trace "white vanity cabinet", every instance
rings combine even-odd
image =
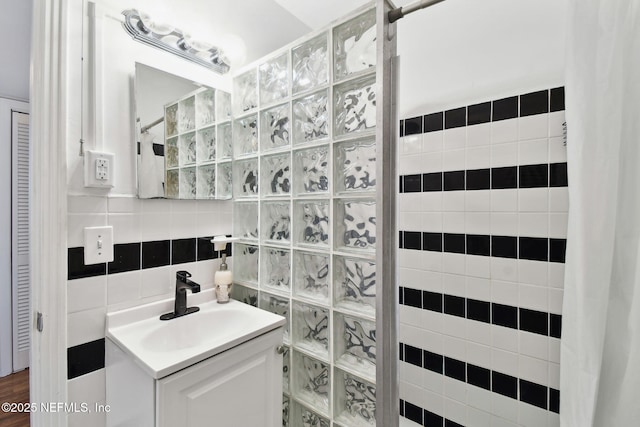
[[[205,426],[228,427],[276,427],[282,424],[282,356],[277,350],[282,343],[283,331],[281,327],[160,379],[151,378],[133,359],[109,339],[106,343],[106,364],[107,398],[110,408],[107,418],[107,426],[154,427],[198,427]]]

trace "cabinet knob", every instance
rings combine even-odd
[[[285,347],[282,345],[280,345],[276,347],[276,353],[279,354],[284,354],[285,350]]]

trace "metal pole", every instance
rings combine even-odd
[[[158,119],[147,125],[142,127],[141,129],[141,133],[145,133],[147,131],[151,128],[155,126],[164,121],[164,117],[162,117]]]
[[[402,7],[391,10],[388,15],[389,23],[392,23],[413,12],[421,9],[426,8],[441,2],[445,0],[419,0],[407,6]]]

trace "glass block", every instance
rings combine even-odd
[[[211,127],[200,130],[197,133],[197,159],[198,163],[208,162],[216,160],[216,140],[215,127],[211,125]]]
[[[192,96],[179,102],[178,115],[178,128],[181,133],[184,132],[190,131],[195,129],[195,96]]]
[[[192,132],[179,137],[179,162],[180,166],[195,164],[196,160],[196,133]]]
[[[304,201],[296,201],[294,205],[294,221],[295,243],[302,245],[310,245],[316,247],[328,248],[330,227],[329,226],[329,202],[325,200],[306,200]]]
[[[233,179],[234,197],[258,197],[258,160],[256,159],[247,160],[234,162],[234,174]]]
[[[333,278],[334,288],[333,292],[334,306],[356,312],[371,316],[375,316],[376,310],[376,266],[374,262],[362,259],[339,256],[335,256],[333,260]]]
[[[260,146],[262,151],[283,147],[290,144],[290,111],[289,104],[283,104],[261,112],[260,115],[261,120],[260,139]]]
[[[263,291],[260,294],[260,298],[259,307],[270,312],[280,315],[286,318],[286,321],[284,327],[284,339],[287,343],[289,339],[290,309],[289,298],[277,296]]]
[[[230,93],[219,90],[216,90],[216,100],[215,104],[216,114],[216,118],[217,122],[228,120],[232,119],[231,97]]]
[[[329,181],[328,177],[329,173],[329,146],[320,146],[302,150],[297,150],[293,152],[293,175],[296,177],[293,184],[294,194],[299,195],[328,192],[328,187]]]
[[[216,187],[216,169],[215,165],[207,165],[203,166],[199,166],[197,169],[197,199],[214,199],[216,195],[215,193]]]
[[[335,159],[334,170],[335,176],[334,185],[334,191],[338,194],[362,191],[375,191],[376,179],[376,148],[375,139],[366,139],[357,141],[343,142],[334,146],[334,155]]]
[[[291,162],[289,153],[285,153],[268,156],[261,157],[261,170],[262,194],[265,196],[285,196],[290,194],[291,190]]]
[[[336,223],[335,248],[350,251],[357,251],[362,252],[375,253],[376,243],[376,204],[374,200],[370,199],[365,199],[343,200],[336,200],[334,214]]]
[[[291,408],[290,417],[289,421],[291,426],[308,427],[329,427],[330,424],[329,420],[321,416],[297,402],[292,400],[290,404]]]
[[[165,131],[166,137],[170,137],[178,134],[178,104],[173,104],[165,108]]]
[[[322,303],[327,304],[329,296],[329,256],[327,255],[310,252],[298,251],[294,251],[293,268],[294,282],[294,295],[315,300]]]
[[[363,14],[339,26],[334,29],[334,77],[336,81],[340,80],[348,76],[371,68],[376,65],[376,20],[375,9],[371,9]]]
[[[283,396],[283,405],[282,409],[283,413],[282,424],[283,427],[289,427],[290,425],[290,400],[288,396],[284,395]]]
[[[334,312],[334,328],[333,332],[334,346],[334,356],[336,364],[358,372],[368,378],[375,379],[376,373],[376,326],[374,322]]]
[[[196,94],[196,123],[198,127],[203,127],[215,123],[215,89],[206,89]]]
[[[240,119],[234,121],[233,132],[233,138],[234,156],[239,157],[245,155],[257,153],[258,149],[257,126],[257,115],[253,115]]]
[[[330,369],[328,364],[307,355],[294,350],[293,355],[292,394],[298,399],[305,402],[318,411],[325,414],[329,414],[330,401],[329,397],[330,393]],[[299,425],[294,422],[293,425]]]
[[[293,332],[293,342],[296,347],[303,349],[314,354],[323,359],[328,359],[329,353],[329,310],[321,307],[293,301],[293,320],[292,324]]]
[[[231,296],[233,299],[255,307],[259,306],[258,305],[258,291],[254,289],[234,283],[231,289]]]
[[[374,384],[336,368],[335,370],[334,383],[335,399],[334,397],[335,413],[335,421],[351,426],[376,426],[376,421],[375,417],[376,411],[376,389]]]
[[[281,249],[266,247],[263,246],[261,252],[262,262],[261,260],[262,276],[261,287],[267,287],[280,292],[289,293],[291,284],[290,269],[291,262],[290,257],[290,251]]]
[[[196,183],[196,167],[191,167],[189,168],[184,168],[180,169],[179,179],[180,183],[179,185],[180,187],[179,193],[181,199],[195,199],[197,190]]]
[[[177,137],[176,137],[167,140],[166,145],[165,156],[166,168],[178,167],[179,165],[178,139]]]
[[[238,202],[234,204],[233,215],[233,235],[238,238],[256,240],[258,239],[258,202]]]
[[[289,244],[291,237],[291,224],[290,203],[286,201],[284,202],[263,202],[261,214],[261,235],[264,242],[280,244]]]
[[[165,196],[168,198],[172,198],[176,199],[179,198],[179,188],[180,190],[179,181],[179,169],[166,170],[166,187]]]
[[[292,49],[293,67],[293,92],[296,93],[306,91],[327,83],[328,81],[328,63],[327,34],[324,33]]]
[[[217,126],[217,131],[218,133],[217,138],[218,142],[217,157],[218,160],[231,159],[233,154],[233,141],[232,124],[229,122]]]
[[[232,178],[233,170],[231,161],[226,163],[219,163],[217,166],[217,172],[218,174],[216,182],[217,186],[217,192],[216,197],[219,199],[228,199],[232,197]]]
[[[336,137],[357,132],[361,132],[374,129],[376,122],[376,107],[375,76],[368,76],[334,86],[334,132]]]
[[[283,358],[283,390],[285,393],[289,393],[290,388],[291,358],[291,354],[290,347],[286,346],[282,346],[284,347]]]
[[[327,138],[329,129],[328,123],[329,119],[328,110],[328,91],[324,90],[293,101],[293,143],[297,144],[319,140]]]
[[[288,51],[287,52],[259,66],[260,94],[260,99],[261,105],[266,105],[284,98],[288,97],[289,81]]]
[[[233,82],[234,89],[233,93],[234,107],[233,109],[236,114],[241,114],[252,109],[257,107],[257,70],[253,69],[235,78]]]
[[[241,283],[245,283],[257,286],[258,282],[259,248],[255,246],[235,243],[233,249],[233,268],[235,281]]]

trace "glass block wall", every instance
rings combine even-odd
[[[275,53],[240,72],[234,79],[233,96],[233,158],[234,236],[242,239],[234,244],[234,280],[233,297],[286,317],[284,362],[283,426],[347,426],[375,425],[376,332],[375,328],[376,272],[376,153],[375,136],[376,114],[376,15],[373,7],[349,17],[324,31],[316,33]]]

